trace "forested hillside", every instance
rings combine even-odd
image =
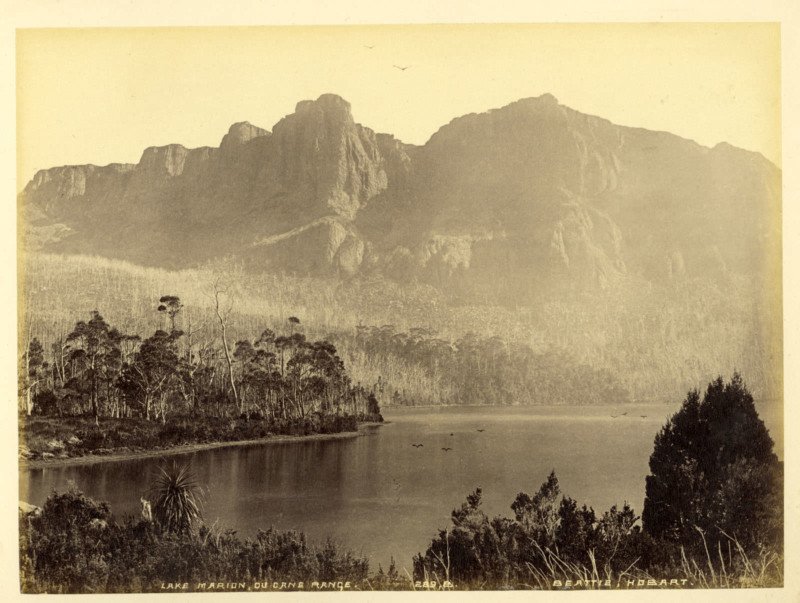
[[[356,384],[382,385],[382,404],[574,404],[662,401],[661,392],[690,387],[714,374],[719,366],[732,366],[746,374],[759,398],[778,398],[781,384],[774,367],[780,355],[780,335],[755,319],[766,312],[747,282],[729,282],[724,288],[702,280],[650,290],[631,285],[624,295],[635,303],[623,305],[616,291],[593,295],[590,304],[583,298],[533,307],[511,307],[469,304],[425,285],[405,287],[384,279],[335,279],[273,275],[250,275],[231,264],[176,272],[87,257],[28,254],[22,264],[25,282],[21,344],[38,337],[49,359],[52,344],[63,341],[78,321],[96,309],[121,332],[143,334],[168,327],[167,315],[156,310],[162,295],[178,295],[183,303],[179,327],[192,335],[195,347],[220,345],[213,293],[214,270],[224,269],[234,278],[228,336],[232,342],[257,339],[266,328],[280,335],[289,328],[288,317],[295,316],[302,322],[296,327],[309,340],[328,339],[336,344]]]

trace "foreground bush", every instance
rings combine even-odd
[[[588,574],[614,575],[625,571],[639,559],[652,559],[655,554],[654,542],[635,523],[638,518],[626,504],[621,510],[614,507],[598,518],[592,508],[580,507],[569,497],[562,497],[555,472],[548,479],[533,497],[520,492],[511,506],[515,518],[497,517],[491,519],[480,509],[482,494],[480,488],[467,497],[467,502],[452,512],[452,527],[440,531],[425,553],[414,558],[414,578],[421,581],[432,577],[464,584],[525,589],[534,580],[539,587],[548,586],[537,578],[575,579],[588,568]]]
[[[519,588],[532,585],[545,588],[576,580],[619,582],[623,579],[683,578],[689,586],[780,586],[783,582],[783,519],[782,466],[773,451],[773,442],[741,377],[736,373],[727,385],[720,377],[709,385],[702,401],[697,391],[690,392],[680,409],[657,434],[647,479],[642,528],[630,506],[613,507],[601,516],[567,497],[562,498],[554,472],[533,497],[521,492],[511,506],[515,518],[498,517],[490,520],[480,508],[481,490],[476,490],[462,507],[452,512],[452,527],[440,531],[425,553],[414,558],[415,579],[449,579],[469,585]]]
[[[679,543],[654,538],[637,524],[639,519],[626,503],[621,510],[615,506],[598,516],[591,507],[579,507],[573,499],[561,496],[557,477],[552,473],[533,497],[521,492],[511,506],[515,516],[490,518],[480,509],[482,493],[478,488],[451,516],[452,525],[438,533],[425,552],[414,557],[414,580],[419,581],[451,581],[458,589],[526,589],[579,588],[626,588],[629,580],[644,586],[648,580],[674,580],[679,587],[775,587],[783,584],[782,554],[778,550],[762,548],[757,553],[749,553],[732,537],[725,547],[699,557]]]
[[[689,393],[678,412],[669,420],[656,437],[647,478],[643,516],[644,528],[653,536],[694,548],[697,552],[726,546],[729,539],[735,539],[748,554],[756,554],[763,548],[781,548],[783,532],[783,516],[782,467],[773,451],[774,443],[756,410],[753,398],[739,375],[735,374],[728,384],[720,378],[709,384],[702,400],[696,390]]]
[[[303,534],[294,531],[282,532],[271,529],[260,531],[255,538],[242,540],[232,531],[216,531],[201,524],[195,532],[163,530],[153,521],[128,519],[121,524],[113,520],[108,504],[96,502],[77,491],[52,494],[39,512],[20,515],[21,590],[26,593],[62,593],[143,592],[160,591],[163,583],[189,583],[191,587],[200,582],[244,582],[249,585],[256,581],[324,581],[349,580],[354,588],[361,588],[368,577],[369,569],[367,560],[342,551],[330,541],[323,546],[310,545]]]

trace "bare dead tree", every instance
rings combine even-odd
[[[24,347],[24,360],[25,362],[23,383],[26,383],[25,391],[26,389],[25,409],[28,416],[32,415],[33,406],[32,395],[33,385],[29,382],[30,374],[30,346],[32,334],[32,321],[29,321]]]
[[[228,338],[229,321],[242,276],[241,266],[230,259],[226,259],[209,264],[211,275],[211,289],[215,314],[220,326],[220,333],[227,367],[229,385],[237,408],[241,412],[241,404],[235,381],[232,354]]]
[[[220,325],[222,343],[228,370],[230,386],[233,394],[235,403],[239,408],[239,399],[234,377],[232,358],[227,338],[227,329],[229,316],[232,309],[232,303],[223,309],[220,302],[220,297],[225,295],[229,291],[227,287],[222,285],[220,278],[216,278],[214,282],[214,292],[215,312]]]
[[[53,364],[55,369],[55,373],[58,378],[60,387],[63,387],[67,380],[65,367],[66,363],[66,358],[68,346],[65,342],[65,336],[60,330],[58,337],[52,345]]]
[[[204,339],[197,344],[195,342],[195,336],[205,331],[206,326],[206,321],[201,322],[199,326],[195,328],[192,322],[191,313],[187,311],[185,316],[186,328],[185,332],[186,342],[186,347],[184,363],[184,367],[185,373],[188,378],[188,382],[183,379],[179,379],[179,390],[183,399],[187,406],[195,410],[198,410],[198,404],[195,379],[198,372],[204,365],[207,350],[211,346],[211,342]],[[194,355],[194,349],[195,345],[197,346],[197,356]]]

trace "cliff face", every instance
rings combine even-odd
[[[734,272],[760,278],[780,254],[780,171],[762,157],[724,144],[709,149],[667,133],[621,127],[562,106],[550,95],[519,101],[487,113],[463,116],[442,127],[423,147],[411,146],[355,123],[348,102],[329,93],[314,101],[303,101],[270,132],[245,122],[232,125],[218,148],[187,149],[179,145],[148,148],[137,165],[69,166],[39,171],[20,195],[28,244],[54,251],[95,254],[168,267],[192,265],[221,254],[241,254],[252,268],[348,275],[377,271],[400,280],[412,278],[481,295],[526,295],[545,290],[608,287],[629,275],[655,281],[700,276],[721,279]]]
[[[273,144],[259,175],[266,192],[270,197],[285,196],[291,205],[308,217],[317,215],[336,215],[351,221],[368,200],[387,187],[388,181],[374,133],[353,122],[349,104],[335,95],[324,95],[315,102],[307,101],[298,103],[295,113],[283,119],[274,127]]]

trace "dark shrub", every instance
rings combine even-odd
[[[84,429],[79,430],[76,435],[82,442],[81,447],[87,451],[94,450],[105,447],[106,434],[101,428],[95,427],[89,427]]]
[[[60,415],[61,411],[59,405],[59,399],[52,390],[49,389],[37,392],[33,397],[34,405],[33,409],[35,414],[40,415]]]
[[[254,539],[240,540],[232,530],[218,532],[200,524],[196,533],[185,531],[172,532],[159,529],[154,522],[130,519],[121,525],[111,521],[109,507],[74,491],[50,496],[39,516],[25,515],[20,517],[21,588],[24,593],[45,592],[86,593],[93,592],[138,592],[159,591],[162,582],[236,582],[256,580],[298,581],[348,579],[357,588],[366,588],[369,569],[367,561],[342,550],[330,541],[319,547],[307,544],[304,534],[296,532],[260,531]]]
[[[707,545],[715,548],[719,540],[726,546],[729,538],[735,538],[750,554],[763,545],[782,546],[782,473],[773,449],[773,441],[756,411],[753,399],[739,375],[735,374],[727,385],[720,377],[708,386],[702,401],[697,391],[690,392],[679,410],[656,436],[654,449],[650,459],[650,473],[647,477],[643,521],[645,530],[655,538],[702,547],[704,535]]]

